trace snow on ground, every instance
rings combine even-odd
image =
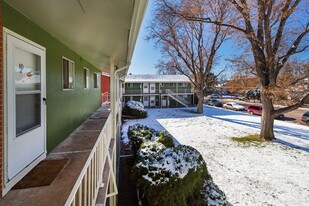
[[[148,117],[144,119],[126,121],[123,125],[122,131],[124,142],[128,142],[127,133],[128,126],[138,123],[144,124],[157,130],[165,129],[171,133],[176,139],[181,144],[189,145],[197,149],[203,156],[208,165],[208,169],[215,182],[225,193],[229,202],[233,205],[248,205],[252,206],[261,205],[297,206],[308,205],[309,199],[309,127],[281,121],[275,120],[275,135],[278,140],[274,143],[263,143],[257,146],[244,146],[231,140],[231,137],[236,137],[259,133],[260,123],[260,117],[212,107],[204,106],[204,114],[194,114],[195,108],[155,109],[147,109]]]

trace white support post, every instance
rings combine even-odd
[[[115,69],[114,58],[111,58],[110,61],[110,75],[111,73],[110,80],[110,107],[112,116],[111,133],[111,138],[116,138],[117,125],[116,124],[117,106],[117,94],[118,96],[117,89],[117,85],[116,74]],[[116,203],[112,197],[110,197],[110,204],[111,206],[115,206],[116,204]],[[108,187],[112,185],[106,185]],[[109,165],[112,167],[113,167],[113,165]],[[109,150],[105,151],[108,152],[108,151]]]

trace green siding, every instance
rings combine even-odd
[[[47,151],[49,152],[69,135],[75,129],[94,111],[100,107],[101,100],[100,97],[100,88],[94,89],[93,86],[93,72],[101,72],[91,64],[69,48],[17,11],[4,2],[2,2],[3,8],[3,26],[46,48],[46,82],[47,104]],[[62,91],[62,56],[63,56],[75,62],[75,89],[70,91]],[[83,68],[85,67],[89,68],[89,89],[83,89]]]
[[[142,92],[141,85],[140,83],[126,83],[125,86],[125,93],[128,94],[140,94]],[[131,87],[128,86],[131,85]]]
[[[162,93],[166,93],[167,88],[168,89],[174,92],[176,92],[176,83],[173,83],[172,85],[169,83],[163,83],[161,87]]]

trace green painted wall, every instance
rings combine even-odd
[[[160,89],[161,87],[162,93],[165,93],[166,89],[169,89],[175,92],[176,92],[176,88],[178,87],[178,89],[179,93],[190,92],[191,92],[191,86],[188,82],[184,87],[182,83],[173,83],[171,87],[170,83],[162,83]],[[131,83],[131,87],[129,87],[129,83],[126,83],[125,88],[125,93],[128,94],[140,94],[141,92],[141,84],[143,83]],[[159,90],[159,83],[155,83],[155,91],[157,94],[160,93]]]
[[[21,35],[46,48],[46,74],[47,110],[47,149],[49,153],[52,150],[83,122],[91,113],[100,107],[101,99],[100,88],[94,89],[93,86],[93,72],[100,72],[100,70],[96,68],[76,53],[38,26],[4,2],[3,2],[3,26]],[[71,91],[62,91],[62,56],[63,56],[75,62],[75,89]],[[83,68],[85,67],[89,69],[89,89],[83,89]]]
[[[128,94],[140,94],[142,92],[141,85],[140,83],[126,83],[125,86],[125,93]],[[130,84],[130,88],[129,86]]]

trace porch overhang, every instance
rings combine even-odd
[[[122,67],[128,64],[131,60],[139,30],[143,19],[148,2],[148,0],[67,0],[29,0],[25,1],[15,0],[4,0],[9,4],[39,26],[73,50],[92,64],[103,71],[108,72],[110,68],[110,59],[114,59],[114,64],[118,67]]]

